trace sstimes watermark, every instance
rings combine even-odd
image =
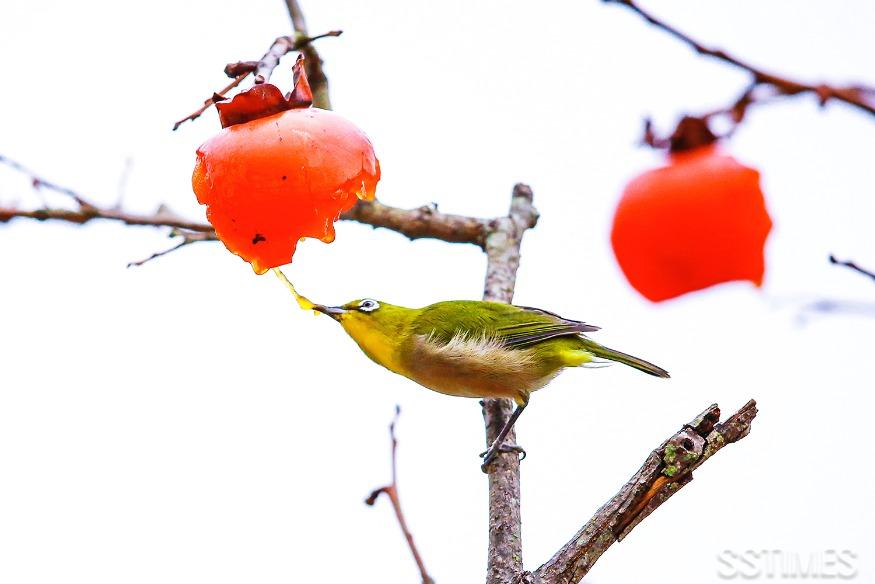
[[[726,550],[717,554],[717,574],[719,578],[729,580],[736,579],[747,580],[760,579],[798,581],[819,580],[852,580],[858,575],[858,554],[850,550],[841,550],[829,549],[818,551],[802,552],[796,551],[759,549],[738,551]]]

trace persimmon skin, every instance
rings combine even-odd
[[[251,264],[256,273],[289,263],[301,238],[308,237],[331,243],[335,236],[333,224],[343,212],[353,207],[359,198],[373,200],[381,168],[367,136],[353,124],[335,113],[317,108],[298,108],[229,126],[200,146],[192,179],[193,188],[199,202],[207,206],[207,217],[228,249]]]
[[[724,282],[746,280],[761,286],[765,271],[764,246],[772,225],[759,182],[759,172],[720,152],[714,144],[692,150],[671,154],[668,166],[648,171],[631,181],[625,189],[615,213],[611,235],[611,242],[619,264],[631,285],[650,301],[659,302]]]

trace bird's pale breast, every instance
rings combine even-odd
[[[560,367],[546,373],[537,362],[533,349],[511,349],[504,346],[496,339],[483,336],[473,338],[461,333],[454,336],[447,343],[442,343],[427,335],[418,335],[411,339],[411,346],[402,362],[404,375],[422,385],[437,392],[462,397],[504,397],[518,399],[542,387],[558,374]]]

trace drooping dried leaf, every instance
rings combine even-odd
[[[305,73],[303,56],[299,56],[293,68],[295,89],[286,96],[273,84],[265,83],[258,84],[247,90],[239,93],[228,103],[216,103],[222,128],[244,123],[292,109],[305,108],[312,105],[312,92]]]

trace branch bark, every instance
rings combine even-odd
[[[134,226],[167,227],[212,234],[204,240],[217,240],[213,228],[209,224],[190,220],[179,217],[162,207],[155,213],[151,215],[132,213],[116,209],[90,206],[72,210],[52,208],[48,209],[23,210],[15,208],[0,207],[0,223],[7,222],[17,218],[33,219],[40,221],[62,221],[71,223],[82,224],[99,219],[115,221]]]
[[[486,234],[493,221],[485,219],[440,213],[435,205],[427,205],[412,209],[403,209],[387,206],[377,201],[372,202],[360,201],[356,206],[342,215],[341,219],[353,221],[398,232],[412,240],[423,238],[437,239],[451,243],[469,243],[484,248]]]
[[[491,465],[488,477],[489,517],[488,529],[487,584],[505,584],[521,574],[523,569],[521,531],[519,458],[514,452],[500,455]],[[533,205],[533,194],[529,185],[517,184],[514,188],[508,216],[491,221],[483,244],[487,255],[487,266],[483,300],[511,303],[513,297],[522,239],[526,230],[535,227],[539,215]],[[487,447],[491,444],[512,413],[514,405],[510,399],[487,399],[482,402]],[[516,443],[513,429],[504,441],[509,444]]]
[[[636,474],[549,560],[533,572],[521,574],[517,584],[570,584],[579,582],[588,572],[603,553],[616,541],[620,541],[645,518],[693,479],[693,471],[724,447],[747,436],[757,412],[755,400],[751,400],[725,421],[719,424],[720,410],[716,404],[712,405],[653,451]]]

